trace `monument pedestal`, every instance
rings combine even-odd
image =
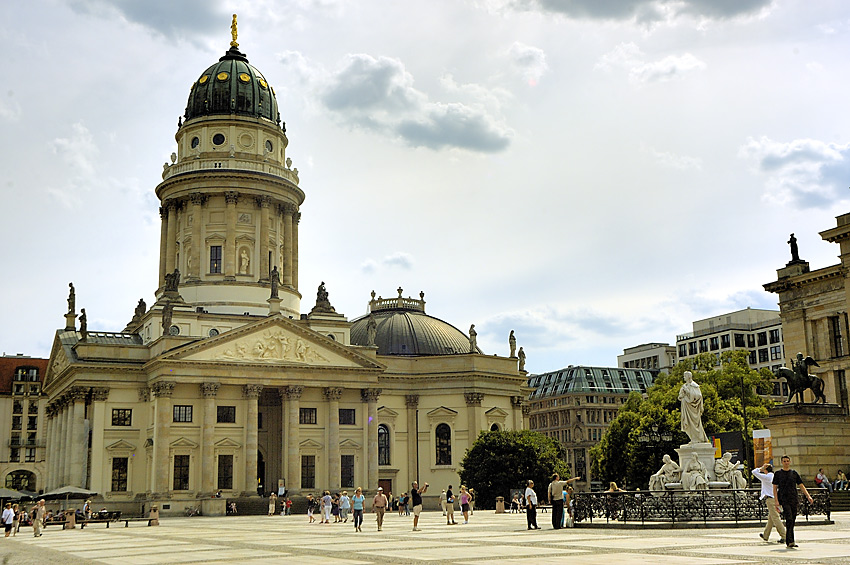
[[[850,420],[842,407],[834,404],[781,404],[769,410],[769,416],[762,419],[762,424],[770,430],[773,464],[775,468],[779,468],[781,456],[787,455],[791,458],[792,466],[801,476],[806,483],[812,484],[819,468],[833,466],[842,461],[850,451]]]
[[[65,314],[66,326],[64,331],[75,331],[76,327],[76,314],[71,312]]]
[[[269,316],[279,314],[281,310],[280,306],[282,299],[278,298],[268,298],[267,301],[269,305]]]
[[[679,448],[675,449],[679,457],[678,463],[683,469],[695,453],[698,458],[705,467],[709,477],[708,482],[717,481],[714,469],[715,459],[715,447],[710,443],[694,443],[681,445]]]

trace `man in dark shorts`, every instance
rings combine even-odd
[[[421,495],[427,491],[429,484],[425,483],[423,488],[419,490],[418,482],[414,481],[410,492],[411,502],[413,506],[414,519],[413,524],[413,531],[421,531],[417,526],[418,524],[419,516],[422,510],[422,500]]]
[[[794,528],[798,507],[798,484],[811,505],[813,501],[798,473],[790,467],[791,461],[789,456],[785,455],[781,459],[782,469],[775,472],[773,479],[774,499],[777,511],[781,508],[784,514],[786,529],[785,541],[788,548],[796,548]]]

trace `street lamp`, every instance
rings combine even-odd
[[[743,413],[743,423],[744,427],[743,432],[744,462],[745,470],[749,466],[748,437],[748,423],[746,409],[746,398],[744,376],[742,373],[741,378],[742,411]],[[745,473],[748,487],[750,484],[750,473]]]

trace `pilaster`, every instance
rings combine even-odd
[[[172,400],[173,391],[175,386],[174,382],[161,381],[153,384],[150,388],[154,398],[155,422],[153,444],[154,457],[153,468],[154,473],[153,480],[153,487],[154,495],[160,497],[167,497],[170,490],[168,482],[170,475],[170,436],[169,429],[173,421]]]
[[[243,396],[247,399],[246,422],[246,429],[245,458],[246,464],[245,491],[242,496],[257,496],[257,489],[258,435],[258,399],[262,391],[263,386],[259,384],[247,384],[243,386]]]
[[[377,402],[382,391],[381,389],[361,389],[361,400],[367,404],[367,423],[366,421],[367,441],[367,490],[377,489],[378,483],[378,455],[377,412]]]
[[[209,496],[217,489],[214,481],[215,473],[214,444],[217,415],[216,398],[220,386],[218,382],[204,382],[199,385],[203,399],[203,415],[201,457],[202,462],[201,475],[201,488],[202,496]]]
[[[332,492],[338,491],[340,487],[341,477],[340,438],[339,437],[339,403],[343,390],[342,388],[325,388],[323,392],[325,399],[328,403],[328,480],[327,484]]]

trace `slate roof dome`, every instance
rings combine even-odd
[[[380,297],[376,299],[374,291],[370,303],[370,311],[375,320],[377,327],[375,342],[379,355],[419,356],[465,354],[469,352],[469,336],[452,325],[444,321],[426,314],[424,310],[424,293],[420,293],[420,299],[402,298],[402,289],[398,289],[399,294],[397,298],[384,299]],[[353,321],[350,331],[352,345],[368,346],[368,332],[367,327],[370,315],[366,315]],[[479,348],[476,353],[482,353]]]
[[[266,119],[280,125],[280,116],[274,91],[259,71],[249,63],[247,57],[235,46],[231,46],[224,56],[202,73],[192,86],[184,116],[187,121],[197,117],[215,115],[229,115],[234,114]]]

